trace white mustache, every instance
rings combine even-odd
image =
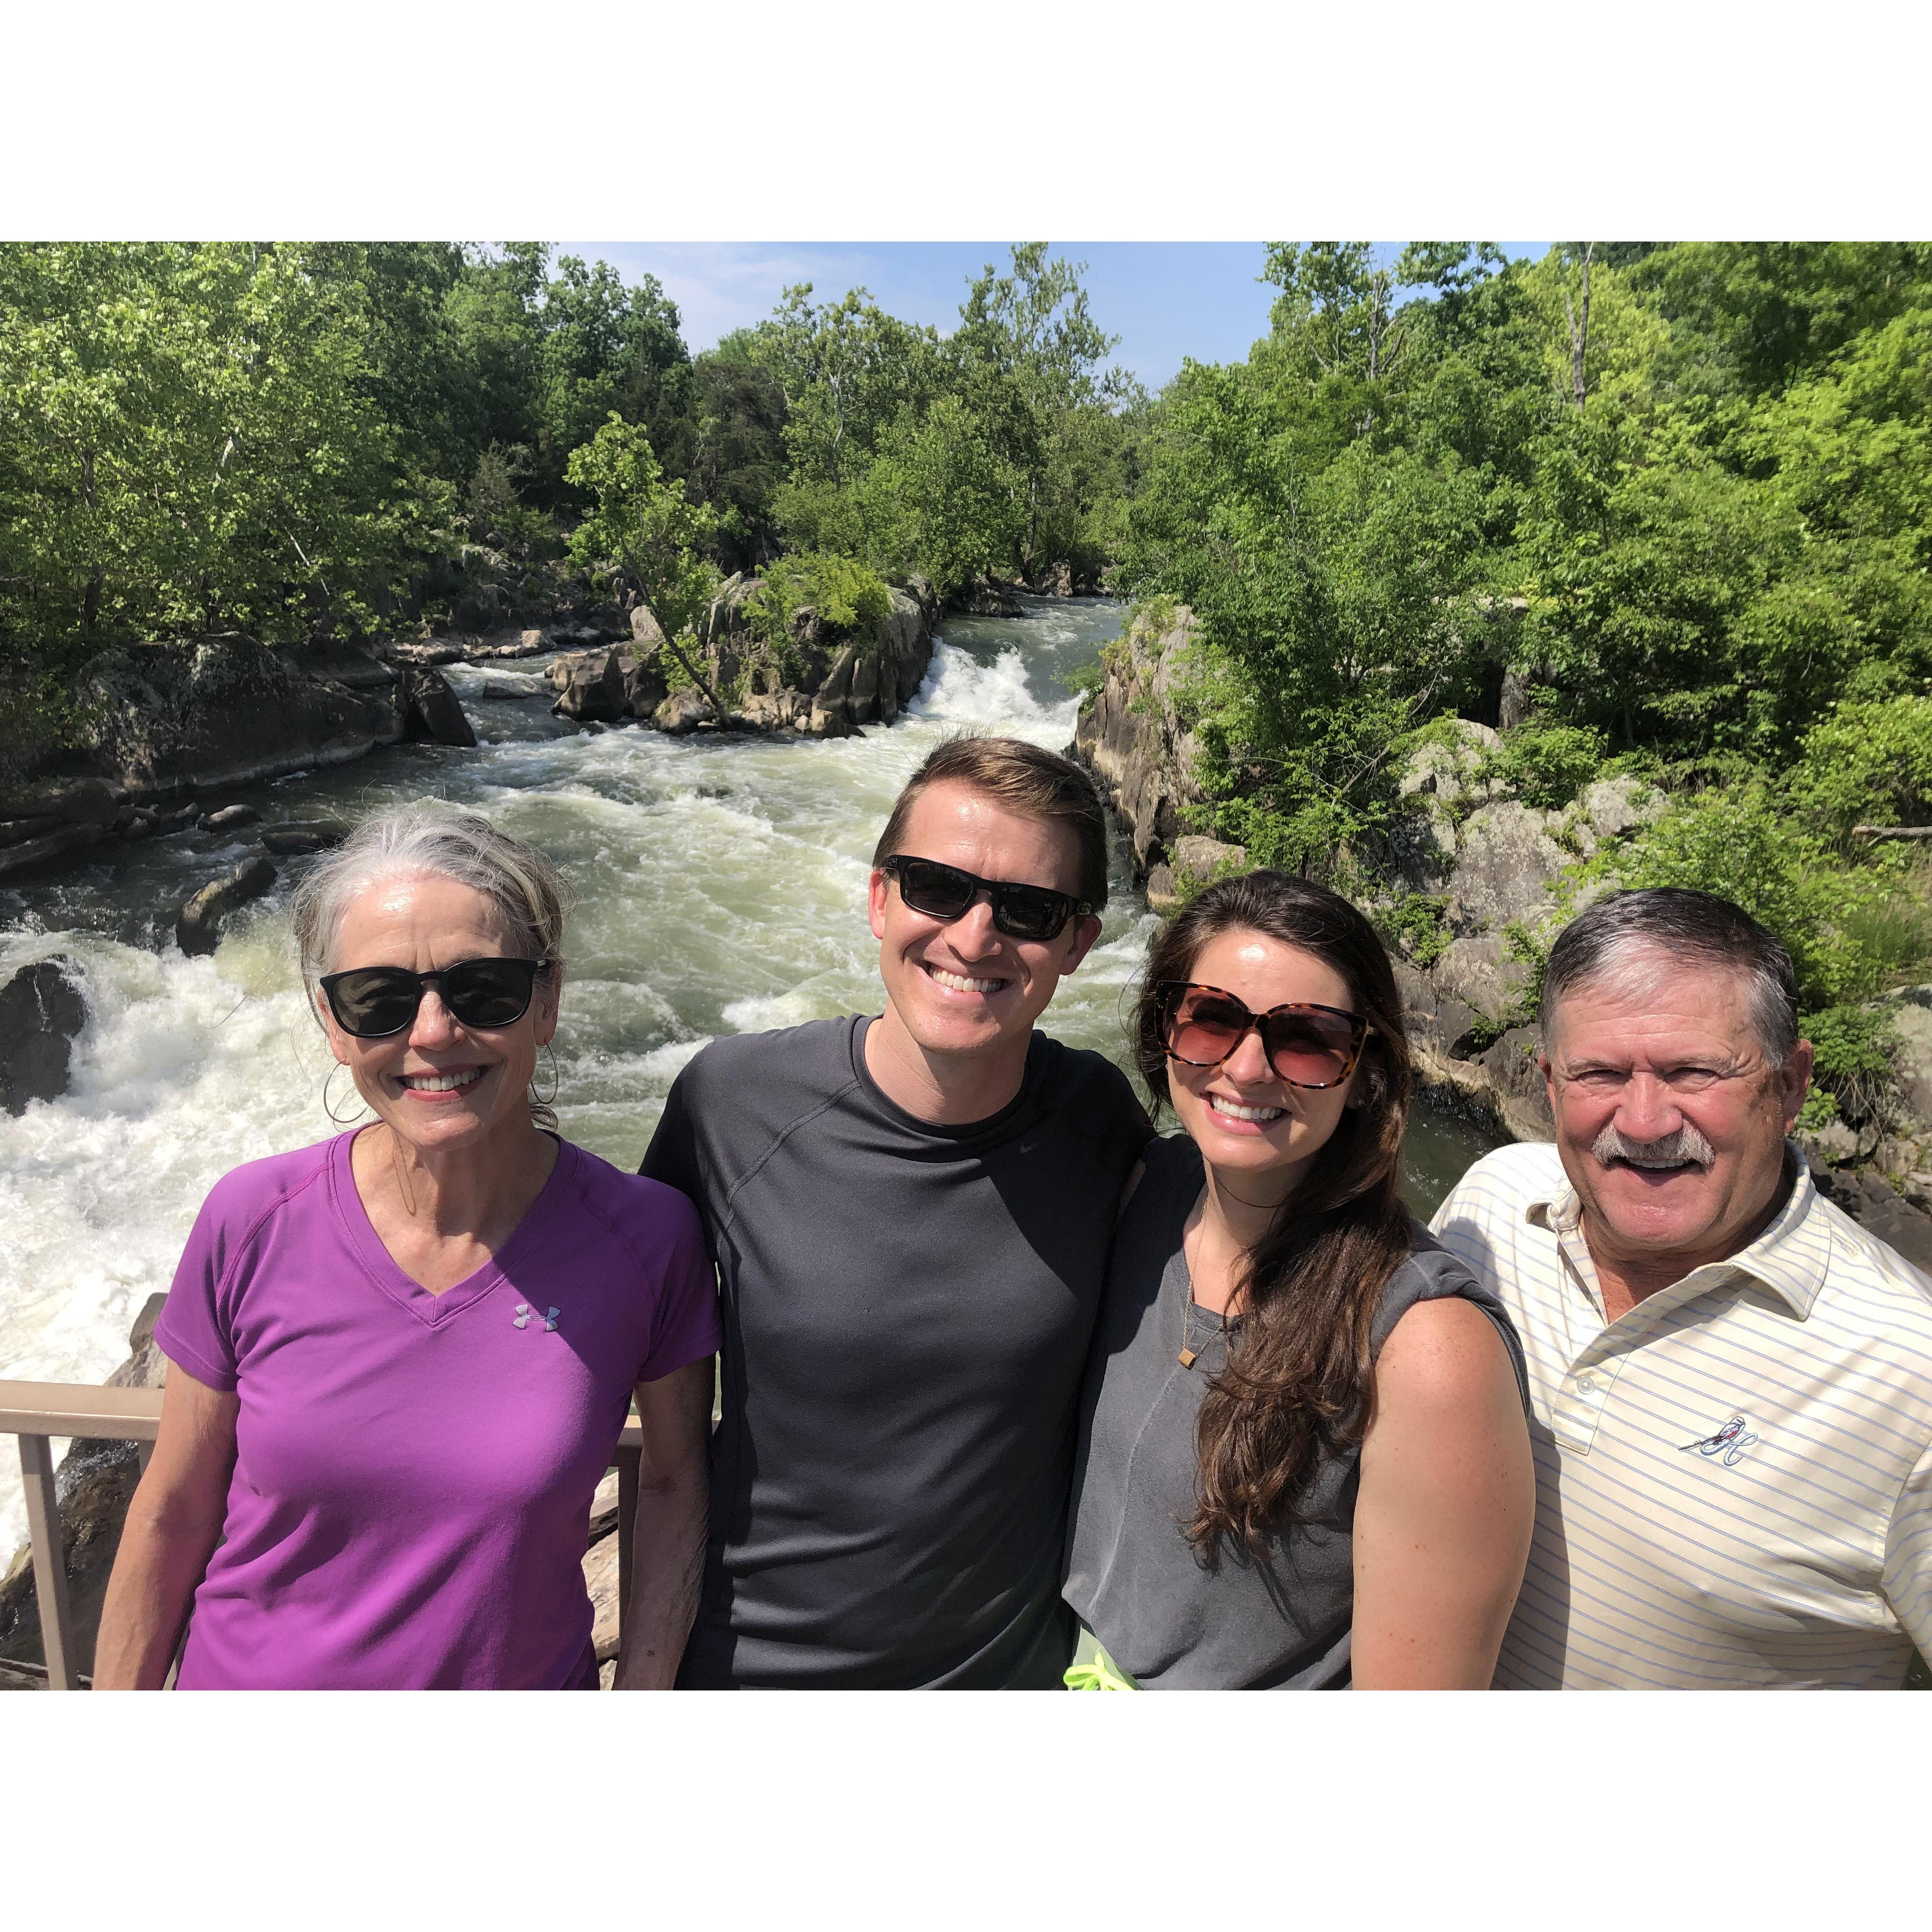
[[[1659,1168],[1691,1164],[1707,1168],[1714,1162],[1714,1149],[1699,1130],[1687,1121],[1672,1134],[1653,1141],[1638,1141],[1624,1136],[1612,1125],[1606,1126],[1592,1145],[1592,1155],[1605,1166],[1619,1160],[1636,1166]]]

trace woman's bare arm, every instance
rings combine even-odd
[[[1384,1344],[1377,1364],[1376,1407],[1363,1448],[1354,1532],[1353,1682],[1357,1688],[1487,1688],[1523,1576],[1534,1520],[1535,1484],[1528,1430],[1508,1351],[1489,1318],[1469,1300],[1448,1298],[1416,1304],[1403,1316]]]
[[[170,1360],[155,1452],[131,1499],[106,1595],[96,1646],[94,1682],[96,1689],[160,1688],[166,1678],[195,1591],[220,1534],[235,1454],[238,1397],[200,1383]]]
[[[708,1450],[714,1379],[713,1358],[708,1355],[652,1382],[637,1384],[636,1402],[644,1438],[633,1548],[633,1580],[614,1687],[620,1689],[669,1689],[672,1687],[695,1612],[706,1543],[709,1493]]]

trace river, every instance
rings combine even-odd
[[[677,1070],[712,1036],[878,1007],[878,982],[864,903],[872,846],[901,784],[936,741],[961,728],[1002,730],[1063,749],[1078,706],[1070,681],[1120,629],[1125,607],[1105,599],[1028,600],[1020,618],[947,620],[919,698],[894,726],[834,742],[668,738],[645,728],[582,728],[550,716],[548,684],[531,664],[448,671],[480,739],[475,750],[402,746],[329,772],[295,776],[247,795],[268,818],[358,814],[426,793],[477,808],[559,860],[580,896],[567,934],[568,976],[556,1049],[562,1131],[614,1163],[636,1166]],[[189,833],[128,846],[59,876],[0,892],[0,976],[56,950],[79,962],[91,1018],[76,1043],[70,1093],[0,1125],[0,1377],[100,1382],[125,1358],[127,1330],[148,1294],[166,1288],[199,1204],[213,1181],[236,1163],[321,1139],[333,1130],[321,1101],[331,1060],[302,1000],[283,909],[303,861],[284,861],[274,892],[232,919],[213,956],[188,959],[172,944],[172,916],[187,893],[258,848],[250,836]],[[1127,1064],[1127,1020],[1136,972],[1155,926],[1118,854],[1102,940],[1060,992],[1043,1023],[1057,1036]],[[1424,1116],[1414,1126],[1405,1160],[1411,1203],[1425,1214],[1488,1142],[1456,1121]],[[0,1556],[26,1538],[17,1468],[0,1456]]]

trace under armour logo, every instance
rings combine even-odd
[[[1756,1433],[1748,1432],[1744,1416],[1734,1417],[1714,1435],[1680,1446],[1684,1452],[1695,1450],[1708,1457],[1720,1457],[1724,1467],[1736,1466],[1745,1449],[1760,1439]]]
[[[532,1316],[532,1310],[529,1304],[516,1304],[512,1325],[520,1330],[526,1328]],[[545,1310],[543,1323],[544,1332],[554,1332],[557,1327],[557,1318],[560,1311],[555,1306]]]

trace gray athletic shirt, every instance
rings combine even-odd
[[[1324,1457],[1301,1504],[1309,1520],[1284,1530],[1259,1564],[1222,1544],[1217,1568],[1204,1566],[1178,1527],[1195,1507],[1197,1414],[1210,1379],[1226,1362],[1220,1320],[1195,1304],[1181,1236],[1204,1181],[1202,1156],[1192,1141],[1180,1136],[1149,1145],[1146,1172],[1118,1227],[1083,1411],[1065,1596],[1119,1664],[1145,1688],[1327,1688],[1350,1682],[1353,1515],[1358,1484],[1358,1449]],[[1520,1344],[1502,1304],[1417,1222],[1412,1252],[1386,1284],[1370,1333],[1377,1354],[1401,1316],[1418,1301],[1459,1294],[1483,1308],[1507,1343],[1527,1412],[1527,1382]],[[1191,1370],[1178,1362],[1185,1319],[1187,1346],[1199,1352]],[[1228,1331],[1238,1342],[1238,1317]]]
[[[1103,1287],[1104,1262],[1121,1188],[1151,1130],[1124,1075],[1102,1058],[1034,1034],[1020,1095],[997,1116],[961,1127],[923,1123],[886,1100],[865,1068],[861,1017],[714,1042],[680,1074],[641,1170],[697,1202],[720,1270],[723,1416],[712,1436],[711,1532],[700,1608],[679,1680],[690,1688],[1056,1685],[1072,1650],[1072,1621],[1059,1598],[1080,1384]]]

